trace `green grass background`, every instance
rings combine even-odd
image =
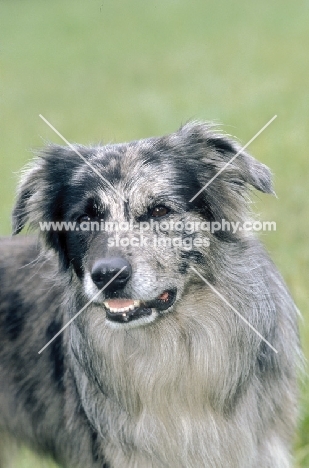
[[[263,240],[286,280],[303,317],[300,326],[304,353],[309,358],[309,315],[308,308],[309,258],[308,234],[309,230],[308,188],[309,183],[308,141],[309,71],[309,0],[258,1],[184,0],[97,0],[85,1],[0,0],[0,55],[1,59],[0,118],[0,235],[10,234],[10,217],[19,170],[32,157],[31,150],[42,146],[47,141],[62,142],[39,117],[40,112],[71,142],[123,141],[170,132],[189,119],[211,120],[223,124],[223,129],[246,143],[274,114],[279,116],[260,137],[250,145],[250,153],[272,168],[277,198],[261,195],[255,196],[255,207],[262,219],[277,221],[277,231],[262,234]],[[308,379],[306,375],[303,380],[299,430],[295,444],[295,467],[309,467],[309,404]],[[25,450],[11,463],[14,468],[33,468],[53,466],[37,460]]]

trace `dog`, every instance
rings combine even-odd
[[[208,123],[189,122],[172,134],[121,144],[63,147],[52,144],[43,149],[23,172],[13,212],[13,238],[1,240],[0,292],[1,361],[0,422],[1,440],[14,439],[43,455],[48,455],[65,468],[286,468],[291,467],[291,448],[297,417],[297,369],[301,354],[298,335],[297,310],[280,275],[252,230],[243,228],[252,219],[249,194],[252,187],[263,193],[273,194],[270,170],[241,149],[240,145]],[[39,234],[15,237],[26,225]]]

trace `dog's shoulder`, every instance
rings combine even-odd
[[[17,238],[0,238],[0,334],[4,340],[13,341],[21,339],[24,331],[28,328],[29,338],[36,336],[36,331],[44,329],[47,324],[52,322],[61,314],[60,309],[64,287],[57,278],[58,274],[57,262],[53,256],[42,251],[38,239],[34,236],[21,236]],[[33,333],[29,333],[32,327]]]

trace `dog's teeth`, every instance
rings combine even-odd
[[[104,305],[109,311],[113,313],[117,313],[128,312],[134,310],[135,308],[140,306],[140,300],[135,300],[134,303],[128,306],[124,307],[120,308],[122,307],[115,308],[117,307],[111,307],[108,301],[104,301]]]
[[[129,311],[129,308],[109,308],[110,311],[114,313],[125,313]]]
[[[120,308],[122,307],[115,308],[117,307],[111,307],[108,301],[104,301],[104,306],[112,313],[121,313],[124,318],[124,320],[128,320],[127,314],[129,311],[133,311],[136,307],[137,308],[141,306],[141,301],[139,300],[134,300],[133,304],[130,305],[125,307]]]

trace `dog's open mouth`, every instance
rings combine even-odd
[[[104,305],[106,309],[106,315],[109,320],[116,322],[126,323],[140,318],[146,316],[150,316],[153,312],[153,308],[159,311],[163,311],[169,308],[175,301],[176,297],[176,292],[174,291],[168,290],[164,292],[154,300],[150,301],[145,301],[129,299],[109,299],[104,302]]]

